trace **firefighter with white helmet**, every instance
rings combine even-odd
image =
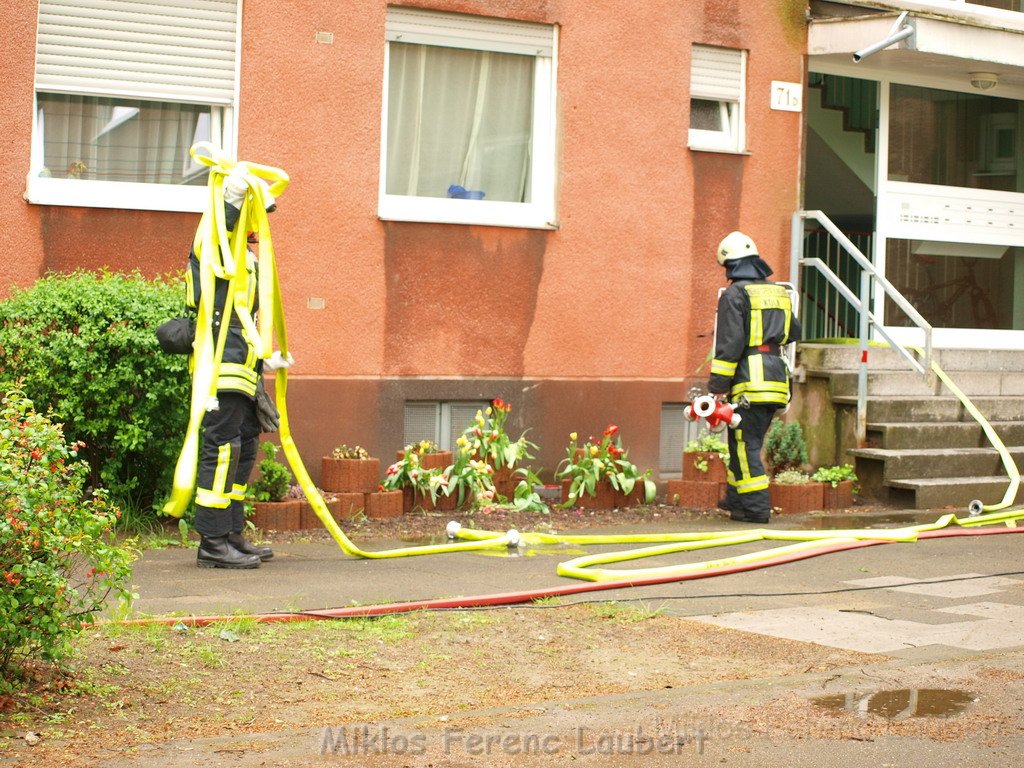
[[[781,354],[783,346],[800,338],[800,325],[793,313],[793,306],[787,289],[767,279],[774,271],[760,256],[754,241],[743,232],[733,231],[719,243],[717,258],[731,283],[719,297],[716,321],[715,347],[708,387],[710,393],[737,406],[742,420],[736,429],[728,430],[730,456],[727,495],[720,503],[733,520],[763,524],[770,518],[769,482],[760,456],[763,442],[772,418],[790,399],[789,370]]]
[[[271,548],[250,543],[244,536],[244,501],[255,460],[263,423],[260,418],[260,401],[264,367],[271,370],[291,366],[291,355],[285,360],[278,351],[267,360],[257,359],[253,341],[240,322],[240,312],[246,313],[255,320],[259,307],[258,272],[254,233],[250,233],[242,267],[245,287],[234,300],[235,308],[226,318],[224,312],[232,281],[219,277],[214,280],[215,296],[211,334],[215,339],[221,336],[221,323],[228,323],[216,384],[217,396],[203,419],[203,431],[198,464],[195,500],[195,529],[201,536],[196,565],[206,568],[251,569],[274,556]],[[257,183],[269,189],[265,182],[247,173],[246,167],[240,164],[224,180],[224,211],[226,231],[234,233],[249,186]],[[186,304],[191,309],[197,309],[202,299],[201,264],[193,245],[186,274]],[[262,201],[268,213],[276,209],[276,200],[265,190]]]

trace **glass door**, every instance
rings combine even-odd
[[[916,306],[935,331],[933,341],[938,346],[1024,348],[1024,155],[1024,101],[896,83],[882,84],[881,160],[876,261],[894,286]],[[887,301],[882,316],[901,341],[918,342],[918,334],[900,331],[910,322]]]

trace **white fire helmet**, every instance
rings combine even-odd
[[[717,257],[719,264],[724,266],[726,262],[759,255],[754,241],[748,236],[738,231],[733,231],[724,238],[718,246]]]

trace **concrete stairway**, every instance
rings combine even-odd
[[[869,352],[867,419],[867,446],[857,448],[855,436],[859,349],[855,346],[846,347],[809,344],[800,346],[799,369],[804,381],[796,390],[796,398],[805,397],[807,402],[793,404],[808,433],[815,433],[812,457],[816,464],[826,464],[830,441],[834,463],[853,461],[864,496],[907,508],[930,509],[949,507],[963,511],[974,498],[988,505],[1002,500],[1010,481],[998,453],[964,407],[933,375],[926,379],[913,371],[895,351],[873,347]],[[935,353],[940,366],[989,421],[1019,467],[1024,467],[1024,352],[941,349]],[[1018,492],[1018,501],[1024,501],[1024,493]]]

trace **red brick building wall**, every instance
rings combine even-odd
[[[739,3],[716,0],[621,2],[617,0],[415,0],[418,7],[557,24],[558,230],[540,230],[380,221],[377,216],[386,3],[367,0],[352,4],[309,0],[286,4],[246,2],[242,14],[238,157],[285,168],[293,181],[272,219],[292,351],[298,362],[290,375],[289,404],[295,438],[315,478],[321,455],[340,442],[357,443],[386,458],[401,446],[404,401],[500,398],[513,402],[512,431],[526,427],[543,450],[535,465],[552,470],[564,453],[568,432],[599,433],[608,422],[619,423],[633,460],[642,467],[657,467],[661,403],[682,401],[690,384],[705,381],[716,294],[724,279],[713,253],[720,238],[735,228],[749,233],[782,278],[787,276],[790,215],[799,205],[802,115],[769,109],[770,81],[804,82],[806,35],[802,2]],[[5,75],[0,84],[0,218],[5,224],[0,289],[29,284],[45,271],[104,267],[156,274],[182,269],[198,215],[29,205],[22,197],[29,165],[36,6],[35,0],[12,0],[7,5]],[[690,46],[693,42],[747,49],[745,154],[699,152],[688,150]],[[316,31],[334,32],[334,45],[315,43]],[[324,309],[310,309],[309,298],[324,299]]]

